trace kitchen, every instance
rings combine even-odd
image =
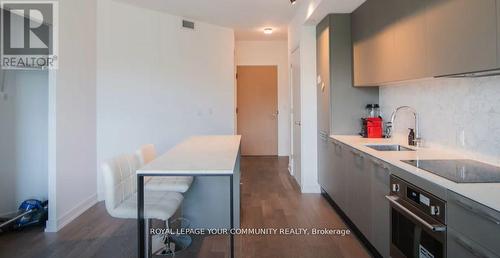
[[[498,247],[500,231],[500,206],[497,198],[500,194],[499,141],[497,136],[499,120],[498,90],[499,46],[500,3],[496,1],[412,1],[368,0],[350,15],[332,15],[324,19],[317,28],[318,48],[318,175],[323,194],[341,214],[375,256],[388,257],[497,257],[500,253]],[[344,48],[352,48],[352,56],[344,56]]]

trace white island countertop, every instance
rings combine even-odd
[[[137,171],[137,174],[186,175],[194,174],[199,175],[220,175],[225,174],[229,175],[233,174],[239,153],[241,138],[239,135],[228,135],[226,136],[194,136],[182,142],[167,152],[143,167]]]
[[[500,212],[500,183],[456,183],[436,175],[403,162],[400,160],[437,159],[470,159],[469,157],[459,154],[453,154],[447,151],[424,148],[419,148],[415,151],[407,152],[377,151],[364,145],[389,144],[400,144],[390,139],[369,139],[358,136],[338,135],[330,135],[331,138],[354,148],[373,157],[381,160],[435,184],[466,197]]]

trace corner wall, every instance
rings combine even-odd
[[[59,2],[59,69],[49,72],[49,216],[46,231],[53,232],[57,231],[77,217],[91,206],[96,203],[96,107],[96,0],[67,0]]]
[[[318,181],[317,129],[317,105],[316,76],[316,30],[315,26],[306,24],[308,8],[305,1],[300,7],[302,7],[290,24],[288,30],[288,41],[289,61],[292,52],[297,48],[300,48],[300,65],[301,69],[300,73],[301,109],[301,179],[296,179],[303,193],[320,193],[320,188]],[[315,5],[314,0],[310,4]]]

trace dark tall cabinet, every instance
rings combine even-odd
[[[359,133],[360,127],[360,119],[364,114],[364,107],[370,103],[378,103],[378,88],[363,88],[353,87],[353,71],[351,29],[351,14],[329,14],[317,25],[317,99],[318,121],[318,176],[321,187],[331,196],[337,195],[339,186],[346,185],[346,182],[338,182],[339,178],[335,174],[343,174],[342,159],[334,158],[339,155],[339,148],[334,146],[329,137],[330,134],[351,135]]]

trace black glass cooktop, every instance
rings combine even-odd
[[[500,167],[495,166],[472,160],[402,160],[406,163],[440,176],[457,183],[500,183]]]

